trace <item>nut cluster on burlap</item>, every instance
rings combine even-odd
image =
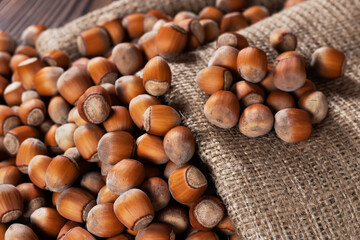
[[[224,130],[211,125],[206,119],[203,113],[203,107],[207,97],[198,87],[195,81],[197,73],[206,66],[215,49],[214,44],[206,45],[199,50],[182,55],[170,64],[173,74],[172,88],[165,98],[166,103],[180,111],[183,117],[183,124],[191,129],[196,137],[198,153],[203,161],[209,165],[219,194],[222,198],[237,229],[245,239],[356,239],[360,234],[360,94],[360,0],[311,0],[281,12],[241,31],[250,44],[266,51],[269,61],[275,60],[276,52],[269,46],[269,33],[276,28],[289,28],[296,34],[299,40],[297,51],[308,58],[317,48],[327,45],[334,47],[344,52],[347,58],[348,68],[343,78],[334,80],[324,80],[309,77],[329,99],[329,113],[325,121],[315,127],[312,136],[307,141],[297,144],[287,144],[277,138],[273,132],[261,138],[251,139],[241,135],[237,129]],[[91,13],[60,28],[45,31],[37,41],[37,48],[41,54],[51,49],[62,49],[74,59],[79,56],[76,47],[76,37],[80,32],[93,26],[103,18],[120,17],[132,12],[145,12],[151,9],[158,9],[173,15],[176,11],[187,10],[197,12],[206,5],[213,5],[215,0],[152,0],[145,3],[141,0],[121,0],[104,8]],[[263,4],[273,12],[281,7],[284,1],[280,0],[254,1]]]

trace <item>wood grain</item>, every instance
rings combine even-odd
[[[0,0],[0,29],[4,30],[20,42],[20,37],[23,30],[28,26],[34,24],[42,24],[49,28],[59,27],[68,22],[91,11],[104,6],[112,2],[112,0]]]

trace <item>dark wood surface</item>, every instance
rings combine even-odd
[[[113,1],[111,0],[0,0],[0,29],[5,31],[19,41],[22,31],[28,26],[34,24],[42,24],[49,28],[61,26],[65,23],[70,21],[93,10],[104,6]]]

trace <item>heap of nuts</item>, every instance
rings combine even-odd
[[[205,171],[193,161],[195,150],[194,136],[188,128],[181,126],[180,114],[174,109],[161,103],[158,97],[166,93],[171,87],[172,73],[169,65],[165,59],[172,59],[186,49],[191,50],[203,44],[214,40],[222,33],[239,30],[268,16],[268,10],[259,6],[251,7],[240,13],[245,1],[239,0],[216,0],[216,7],[205,7],[198,16],[190,12],[180,12],[173,19],[158,10],[131,14],[122,19],[116,19],[81,33],[77,40],[80,53],[85,56],[71,63],[69,57],[60,50],[50,50],[40,58],[34,46],[37,38],[46,28],[41,25],[31,25],[22,34],[22,45],[16,47],[16,42],[5,32],[0,32],[0,160],[0,239],[111,239],[173,239],[177,238],[191,240],[228,238],[234,240],[239,239],[223,204],[212,188],[208,188],[209,182]],[[133,75],[144,66],[143,77]],[[226,72],[226,80],[233,73]],[[133,41],[124,43],[127,38]]]
[[[220,33],[237,31],[261,20],[269,16],[268,10],[262,6],[252,6],[241,12],[245,4],[245,0],[216,0],[216,6],[207,6],[198,14],[187,11],[182,11],[178,13],[172,18],[157,10],[151,10],[145,14],[141,13],[133,13],[126,16],[122,19],[114,19],[98,26],[87,30],[81,33],[77,40],[78,49],[82,56],[91,57],[102,55],[114,60],[121,74],[126,75],[135,73],[143,67],[144,61],[143,54],[148,60],[158,55],[166,59],[173,59],[186,50],[193,50],[202,45],[216,40]],[[130,42],[121,43],[125,41],[132,41]]]
[[[265,52],[249,45],[245,37],[237,33],[224,33],[217,38],[217,49],[208,63],[208,67],[199,72],[196,79],[197,83],[201,90],[210,95],[204,107],[204,113],[209,122],[218,127],[228,129],[237,125],[241,133],[248,137],[257,137],[265,135],[274,128],[278,137],[287,143],[294,143],[306,140],[310,137],[312,130],[312,124],[317,124],[324,120],[328,111],[328,102],[326,97],[321,91],[317,91],[312,81],[307,78],[305,60],[303,56],[295,51],[297,44],[297,37],[289,29],[275,29],[270,36],[270,42],[273,48],[280,54],[273,64],[269,64]],[[319,77],[329,79],[339,78],[344,74],[346,63],[345,54],[331,47],[323,47],[316,50],[311,57],[310,70]]]

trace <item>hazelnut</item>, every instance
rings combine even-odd
[[[104,127],[107,132],[122,131],[127,131],[131,133],[132,132],[134,128],[134,124],[131,118],[129,111],[126,107],[120,106],[113,106],[109,116],[108,119],[103,122]]]
[[[288,92],[294,91],[298,89],[304,85],[306,80],[306,72],[304,64],[301,58],[293,56],[286,58],[280,60],[275,67],[273,75],[273,82],[276,88],[283,91]]]
[[[247,27],[248,25],[246,18],[245,18],[241,12],[232,12],[224,15],[221,21],[220,27],[221,33],[228,32],[235,32]]]
[[[264,102],[265,98],[265,94],[263,90],[260,86],[250,82],[244,81],[240,81],[236,83],[235,83],[232,88],[232,92],[236,95],[238,100],[243,107],[247,107],[253,104],[262,103]]]
[[[220,29],[217,23],[214,21],[210,19],[203,19],[199,21],[201,25],[204,29],[205,34],[205,38],[204,43],[207,43],[212,42],[216,40],[220,34]]]
[[[171,84],[172,76],[171,70],[168,63],[161,57],[160,56],[156,56],[148,61],[148,62],[145,66],[143,72],[143,82],[145,90],[150,94],[154,96],[160,96],[166,93],[169,89]]]
[[[200,170],[194,166],[188,165],[175,170],[171,174],[168,181],[169,187],[170,192],[175,200],[183,204],[189,204],[194,202],[200,198],[200,197],[205,191],[208,185],[206,178]]]
[[[275,114],[275,122],[274,126],[277,136],[284,141],[290,143],[295,143],[303,141],[309,138],[312,130],[311,119],[309,115],[305,110],[293,108],[288,108],[281,110]]]
[[[100,190],[97,195],[97,201],[96,199],[97,204],[108,203],[114,203],[119,196],[119,195],[114,193],[111,191],[109,189],[105,184]]]
[[[309,91],[314,90],[316,90],[314,83],[311,80],[307,79],[306,78],[305,84],[301,87],[293,92],[293,93],[298,99],[304,94]]]
[[[17,188],[12,185],[8,184],[0,184],[0,199],[2,204],[0,206],[0,222],[3,223],[7,223],[13,221],[17,219],[22,215],[23,211],[23,201],[20,193]]]
[[[199,20],[190,18],[189,19],[185,19],[179,22],[179,26],[183,28],[187,33],[188,31],[188,40],[186,46],[187,49],[192,50],[196,49],[198,47],[204,43],[205,39],[205,33],[204,29],[200,23]]]
[[[136,140],[136,154],[138,159],[148,163],[157,164],[159,164],[158,165],[167,163],[169,159],[168,158],[164,150],[162,138],[152,135],[146,133],[142,135]]]
[[[143,85],[143,79],[137,76],[132,75],[130,76],[123,76],[118,79],[115,83],[115,86],[116,94],[121,103],[125,105],[129,105],[130,101],[137,96],[146,93],[146,91]]]
[[[266,105],[275,113],[283,109],[288,108],[295,108],[296,106],[295,100],[294,99],[290,93],[284,92],[280,90],[271,91],[266,100]]]
[[[180,116],[176,110],[169,106],[165,105],[153,105],[148,107],[143,116],[143,122],[144,130],[151,134],[159,136],[163,136],[172,128],[181,124],[181,120]]]
[[[90,162],[96,162],[99,160],[97,152],[97,149],[98,143],[101,138],[105,133],[105,131],[100,127],[94,124],[88,124],[80,126],[74,131],[74,133],[73,137],[75,145],[82,157],[84,159]]]
[[[112,237],[120,233],[124,230],[124,226],[117,218],[114,211],[113,203],[103,203],[95,206],[90,210],[87,217],[86,226],[89,232],[93,234],[98,237]]]
[[[36,138],[26,138],[20,145],[17,152],[16,159],[16,165],[21,172],[25,174],[29,173],[28,172],[28,166],[33,157],[37,155],[45,155],[47,154],[47,150],[46,146],[43,142]]]
[[[288,29],[274,29],[270,34],[270,43],[273,48],[279,53],[290,51],[294,51],[296,49],[297,45],[297,39],[295,35]]]
[[[220,90],[229,90],[232,84],[233,80],[233,79],[232,75],[230,71],[223,67],[213,66],[211,66],[204,69],[199,72],[196,78],[196,81],[201,90],[210,95]]]
[[[9,84],[9,81],[5,78],[2,76],[0,76],[0,96],[3,96],[5,89]]]
[[[57,236],[62,228],[66,221],[56,210],[56,209],[48,207],[41,207],[36,210],[32,213],[30,218],[32,226],[40,232],[46,236],[53,237],[57,237]]]
[[[83,95],[78,99],[77,105],[77,109],[80,115],[85,121],[96,124],[99,124],[105,121],[109,115],[111,110],[111,100],[109,95],[107,91],[103,87],[99,86],[94,86],[87,89]]]
[[[215,6],[220,10],[227,13],[230,12],[240,11],[243,7],[245,5],[245,1],[243,0],[216,0]]]
[[[233,72],[237,72],[237,59],[239,51],[236,48],[228,46],[223,46],[219,48],[218,48],[212,56],[209,61],[208,66],[218,66],[226,68],[233,71]]]
[[[4,51],[10,53],[11,55],[14,51],[16,47],[16,42],[9,34],[4,31],[0,31],[0,51]]]
[[[15,54],[22,54],[28,56],[30,58],[35,57],[39,57],[38,54],[37,49],[36,51],[35,47],[24,45],[19,45],[15,50]]]
[[[99,172],[87,172],[82,178],[80,184],[81,186],[91,192],[92,194],[97,195],[101,188],[106,185],[106,184],[101,175]]]
[[[30,25],[22,32],[21,39],[24,44],[27,45],[34,47],[37,39],[42,32],[46,30],[46,27],[43,25]]]
[[[35,74],[34,79],[34,86],[37,92],[42,96],[53,96],[57,95],[58,91],[57,86],[57,82],[59,78],[63,73],[64,71],[61,67],[51,66],[49,67],[45,67],[41,69]]]
[[[139,231],[137,235],[136,236],[136,240],[156,239],[163,240],[175,240],[175,234],[170,226],[160,223],[152,223],[147,227]]]
[[[114,84],[115,82],[118,78],[118,71],[114,63],[111,62],[105,58],[101,57],[95,57],[97,58],[93,58],[88,62],[87,69],[94,83],[97,85],[105,83],[110,83]]]
[[[102,25],[102,26],[108,33],[109,34],[113,45],[115,45],[123,41],[126,35],[126,32],[120,20],[121,19],[114,19],[112,20],[107,22]]]
[[[28,166],[28,174],[30,179],[33,184],[42,189],[46,189],[46,179],[45,181],[46,175],[46,171],[52,159],[50,157],[43,155],[38,155],[34,157],[33,157],[30,162]]]
[[[128,34],[131,39],[135,39],[141,37],[144,33],[144,14],[142,13],[131,13],[133,14],[129,14],[123,18],[122,23],[123,27],[127,30]]]
[[[138,42],[139,48],[140,50],[144,52],[147,58],[147,59],[151,59],[156,56],[158,55],[157,50],[156,41],[157,31],[153,30],[154,31],[150,31],[141,36]]]
[[[1,52],[0,50],[0,75],[4,76],[5,77],[9,77],[11,74],[10,62],[11,58],[10,54],[9,54],[6,52]]]
[[[144,61],[142,54],[138,47],[131,43],[120,43],[113,48],[112,53],[112,58],[117,68],[122,75],[130,75],[134,74],[138,71],[143,67]]]
[[[102,162],[113,165],[117,163],[123,159],[130,158],[133,156],[135,149],[135,141],[133,137],[130,133],[123,131],[117,131],[113,132],[109,132],[102,136],[98,143],[97,152],[98,152],[98,156]]]
[[[307,91],[307,92],[303,94],[300,98],[298,102],[299,107],[306,111],[310,114],[311,120],[312,123],[315,124],[319,123],[324,120],[328,112],[328,101],[325,95],[320,91]]]
[[[259,84],[262,88],[268,92],[270,92],[276,90],[277,90],[273,82],[273,74],[274,66],[272,64],[268,64],[267,73],[265,77]]]
[[[204,239],[211,240],[218,240],[219,238],[216,234],[215,232],[209,231],[198,231],[194,233],[193,233],[186,238],[185,240],[200,240]]]
[[[99,86],[103,87],[106,90],[110,97],[111,101],[111,105],[114,106],[121,105],[121,104],[116,94],[116,92],[115,85],[110,83],[104,83]]]
[[[81,223],[86,221],[88,214],[91,209],[96,204],[94,198],[90,193],[83,189],[79,188],[69,188],[61,193],[58,198],[56,204],[56,208],[60,215],[69,220]]]
[[[63,97],[59,96],[55,96],[51,98],[51,99],[48,106],[48,114],[52,121],[57,124],[63,124],[67,123],[67,119],[70,112],[70,106],[66,100]]]
[[[70,59],[65,52],[55,49],[51,50],[50,50],[47,52],[42,56],[42,60],[46,63],[51,66],[56,66],[65,69],[69,67],[70,63]]]
[[[63,240],[64,235],[73,228],[80,226],[80,224],[72,221],[68,221],[68,222],[64,224],[62,228],[60,230],[57,237],[58,240]]]
[[[11,106],[20,105],[21,103],[21,98],[22,94],[25,90],[21,82],[13,82],[9,84],[8,84],[4,90],[3,95],[3,97],[7,105],[11,107]]]
[[[4,239],[15,239],[34,240],[39,240],[39,239],[32,229],[29,227],[25,225],[17,223],[13,223],[13,224],[9,226],[5,233]]]
[[[346,70],[346,58],[343,52],[331,47],[326,46],[318,49],[312,54],[311,58],[311,62],[310,64],[313,71],[320,77],[324,78],[333,79],[338,78],[343,76]]]
[[[184,232],[185,232],[189,225],[189,219],[187,211],[182,207],[179,205],[170,205],[158,212],[156,216],[156,220],[162,223],[164,223],[171,226],[172,227],[175,234],[180,234]]]
[[[235,32],[231,32],[227,33],[224,33],[220,35],[217,39],[216,43],[216,47],[217,49],[223,46],[230,46],[240,50],[249,46],[249,44],[246,38],[240,34],[239,34]]]
[[[20,146],[23,141],[28,138],[38,138],[39,134],[38,132],[35,128],[28,126],[19,126],[8,131],[4,138],[4,142],[3,143],[5,147],[10,154],[14,155],[17,153]]]
[[[34,84],[33,80],[35,75],[41,68],[45,67],[45,64],[39,59],[35,57],[34,58],[30,58],[25,60],[18,64],[17,71],[19,75],[19,78],[22,83],[24,88],[27,90],[33,89],[34,88]]]
[[[6,166],[0,167],[0,184],[5,184],[18,185],[20,182],[22,178],[22,174],[21,173],[16,166],[8,165],[10,166]]]
[[[154,210],[154,211],[158,211],[164,208],[169,204],[171,197],[169,190],[168,184],[162,179],[158,177],[153,177],[149,178],[144,182],[140,188],[140,189],[146,193],[150,200],[153,206]]]
[[[38,99],[31,99],[26,101],[21,104],[19,110],[19,114],[20,118],[24,125],[25,124],[31,126],[38,126],[45,120],[46,112],[46,108],[45,104],[42,100]]]
[[[207,6],[200,11],[199,15],[198,15],[200,19],[210,19],[214,21],[219,25],[220,25],[222,17],[223,17],[223,13],[217,8],[212,6]]]
[[[220,90],[211,95],[207,101],[204,107],[205,118],[206,117],[210,123],[218,127],[226,129],[234,127],[237,123],[239,119],[240,113],[240,105],[236,96],[232,92]]]
[[[237,58],[237,68],[241,76],[241,77],[250,82],[257,83],[264,79],[265,76],[267,72],[268,63],[267,62],[266,53],[263,51],[257,48],[253,47],[247,47],[239,51]]]
[[[163,174],[166,179],[168,179],[172,173],[174,171],[184,166],[180,165],[178,165],[171,161],[168,161],[165,167],[164,172]]]
[[[73,137],[75,131],[77,127],[76,124],[72,123],[68,123],[60,126],[56,129],[55,138],[56,141],[58,146],[64,151],[65,151],[69,148],[74,147],[75,145]]]
[[[174,17],[173,22],[178,23],[179,23],[184,20],[189,19],[198,19],[198,17],[195,13],[188,11],[181,11],[177,13]]]
[[[272,113],[269,108],[262,104],[253,104],[245,109],[241,115],[239,123],[239,128],[241,133],[248,137],[257,137],[265,135],[270,132],[273,127],[274,123],[274,118]]]
[[[21,123],[19,118],[14,111],[9,107],[4,105],[0,105],[0,136],[2,136],[6,135],[8,131],[14,128],[19,126]]]
[[[156,37],[156,41],[157,51],[159,55],[167,59],[170,59],[175,57],[182,53],[185,48],[187,43],[188,35],[185,29],[184,29],[177,24],[175,23],[169,23],[159,28],[158,33]]]
[[[134,188],[121,194],[117,199],[114,204],[114,211],[116,216],[124,226],[134,231],[139,230],[145,228],[150,224],[154,217],[154,210],[150,200],[148,196],[142,191],[138,189]]]
[[[106,184],[110,191],[116,194],[120,195],[130,189],[133,188],[139,187],[144,180],[145,176],[145,172],[144,165],[137,160],[127,159],[123,159],[112,167],[108,174]]]
[[[225,215],[225,217],[220,221],[216,227],[220,232],[228,236],[235,235],[236,233],[236,231],[231,219],[229,216],[230,215]]]
[[[254,6],[247,8],[243,13],[243,15],[246,19],[249,24],[254,24],[268,17],[269,17],[270,14],[267,8],[263,6]]]
[[[96,238],[91,235],[88,231],[83,228],[79,226],[75,226],[77,227],[72,228],[63,236],[62,240],[96,240]]]
[[[80,33],[80,34],[77,39],[77,43],[78,49],[80,53],[82,56],[91,57],[95,56],[104,55],[111,47],[111,41],[109,36],[107,32],[104,28],[100,27],[95,27],[84,31]]]
[[[187,163],[193,156],[195,151],[195,142],[194,137],[192,133],[188,128],[182,126],[178,126],[173,128],[167,132],[164,138],[164,149],[166,154],[170,159],[173,162],[178,165],[183,165]]]
[[[27,90],[23,92],[21,96],[21,102],[23,103],[29,100],[34,99],[40,99],[40,95],[36,92],[38,91],[32,90]]]

